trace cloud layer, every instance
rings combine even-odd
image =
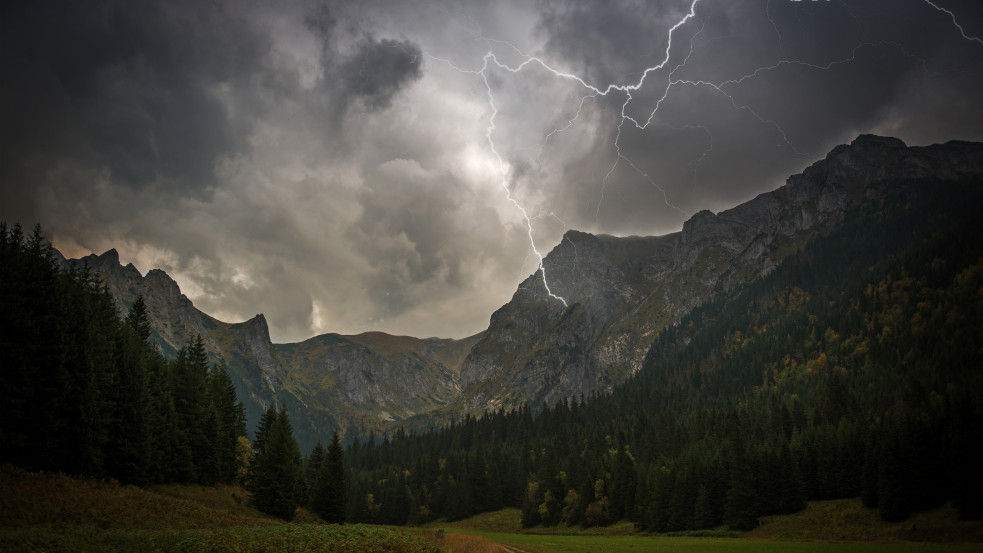
[[[0,218],[29,225],[40,221],[68,256],[114,248],[141,270],[163,267],[203,311],[234,322],[264,311],[276,341],[300,340],[318,333],[376,330],[421,336],[463,337],[484,328],[492,311],[509,299],[519,281],[537,268],[524,216],[508,195],[526,210],[538,250],[545,254],[569,228],[611,234],[658,234],[677,230],[690,212],[724,209],[778,184],[861,131],[895,135],[912,144],[982,138],[983,4],[970,1],[874,0],[863,2],[767,0],[759,1],[700,0],[685,23],[671,30],[691,10],[691,1],[395,2],[246,1],[36,2],[14,0],[0,8],[3,84],[0,88]]]

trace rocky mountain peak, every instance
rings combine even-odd
[[[98,256],[99,260],[103,262],[119,264],[119,253],[115,248],[111,248],[102,254]]]
[[[811,238],[834,230],[848,211],[877,196],[893,182],[914,179],[952,179],[983,175],[983,144],[958,143],[909,148],[899,139],[862,134],[849,144],[835,147],[826,157],[788,179],[785,186],[717,214],[704,210],[693,215],[679,232],[659,237],[610,237],[570,231],[544,261],[552,292],[565,298],[569,307],[547,298],[539,271],[522,282],[511,301],[493,314],[488,329],[461,367],[465,407],[477,410],[554,400],[609,389],[639,370],[650,345],[661,330],[716,293],[771,271],[789,254]]]

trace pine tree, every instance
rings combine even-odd
[[[236,454],[236,448],[239,437],[246,434],[244,407],[237,399],[235,387],[223,362],[213,367],[208,376],[208,391],[212,410],[215,416],[215,435],[214,439],[218,481],[224,483],[231,483],[235,478],[237,469]]]
[[[144,332],[148,327],[145,310],[137,312],[138,306],[142,306],[142,296],[127,318],[127,325],[122,326],[117,343],[116,376],[110,390],[110,398],[114,406],[112,432],[107,458],[107,473],[123,483],[145,484],[149,476],[147,472],[150,461],[149,410],[147,383],[147,367],[151,361],[153,352],[146,341],[149,331]]]
[[[343,523],[347,520],[349,511],[348,481],[343,450],[338,432],[335,432],[319,469],[311,501],[312,510],[328,523]]]
[[[758,501],[754,486],[754,482],[751,467],[741,446],[737,446],[732,465],[731,480],[731,486],[726,495],[724,521],[732,530],[750,530],[758,527]]]
[[[259,510],[289,521],[294,517],[297,507],[302,503],[304,494],[304,482],[303,461],[293,431],[289,416],[284,409],[274,414],[265,435],[262,449],[257,451],[253,464],[248,489],[252,493],[251,502]]]
[[[308,502],[308,507],[312,507],[314,500],[318,477],[325,458],[325,450],[319,440],[311,452],[306,462],[305,478],[308,492],[307,496]]]

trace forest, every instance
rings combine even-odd
[[[263,416],[252,444],[247,438],[245,413],[224,364],[210,364],[202,336],[196,336],[171,359],[166,359],[150,341],[151,325],[143,298],[139,297],[122,317],[107,289],[83,263],[61,268],[39,225],[27,236],[19,225],[0,225],[0,415],[0,462],[33,471],[60,472],[71,475],[114,479],[124,484],[145,485],[168,483],[239,484],[251,491],[252,502],[259,510],[290,520],[299,505],[307,505],[328,521],[342,521],[347,510],[343,451],[337,435],[324,456],[324,469],[318,471],[319,457],[313,454],[305,467],[287,411],[272,404]]]
[[[963,518],[983,517],[983,475],[978,469],[983,428],[983,244],[983,197],[977,183],[891,182],[885,198],[848,215],[838,231],[814,239],[768,275],[736,290],[719,290],[713,299],[664,331],[651,348],[642,371],[612,393],[461,418],[445,428],[397,432],[382,439],[355,440],[346,452],[352,471],[352,520],[393,524],[420,523],[442,517],[452,520],[507,506],[522,508],[523,525],[604,525],[620,520],[633,521],[639,529],[663,533],[728,525],[731,529],[753,529],[762,515],[801,511],[806,501],[859,496],[885,520],[896,521],[951,501]]]

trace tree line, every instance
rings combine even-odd
[[[149,343],[150,326],[143,297],[137,299],[124,318],[106,288],[84,264],[61,270],[38,225],[28,237],[19,226],[1,225],[0,230],[0,280],[3,284],[0,319],[0,459],[24,468],[98,477],[112,477],[123,483],[146,484],[170,482],[231,483],[236,476],[236,449],[239,436],[245,436],[245,418],[228,373],[222,365],[210,366],[201,336],[194,338],[169,361]]]
[[[754,528],[763,514],[798,512],[808,500],[859,497],[886,520],[902,520],[912,513],[951,501],[963,518],[983,517],[983,477],[975,466],[981,456],[983,369],[983,202],[978,183],[897,183],[886,196],[847,216],[839,230],[811,242],[767,276],[737,290],[725,290],[663,332],[654,343],[639,374],[612,393],[466,417],[445,428],[396,433],[381,440],[356,441],[350,445],[352,520],[400,524],[440,518],[457,519],[506,506],[521,508],[523,525],[601,525],[628,519],[642,529],[659,532],[683,531],[727,525],[735,529]]]
[[[197,335],[168,360],[151,343],[151,325],[143,296],[137,298],[123,317],[105,285],[83,263],[61,268],[39,225],[27,236],[19,225],[0,225],[0,371],[0,461],[30,470],[54,471],[89,477],[112,478],[127,484],[144,485],[166,483],[241,484],[251,491],[251,502],[260,510],[289,520],[298,506],[306,505],[329,522],[343,522],[348,514],[344,453],[337,434],[326,451],[319,444],[304,467],[287,412],[271,405],[262,418],[253,444],[247,439],[245,412],[224,364],[210,364],[203,337]]]

